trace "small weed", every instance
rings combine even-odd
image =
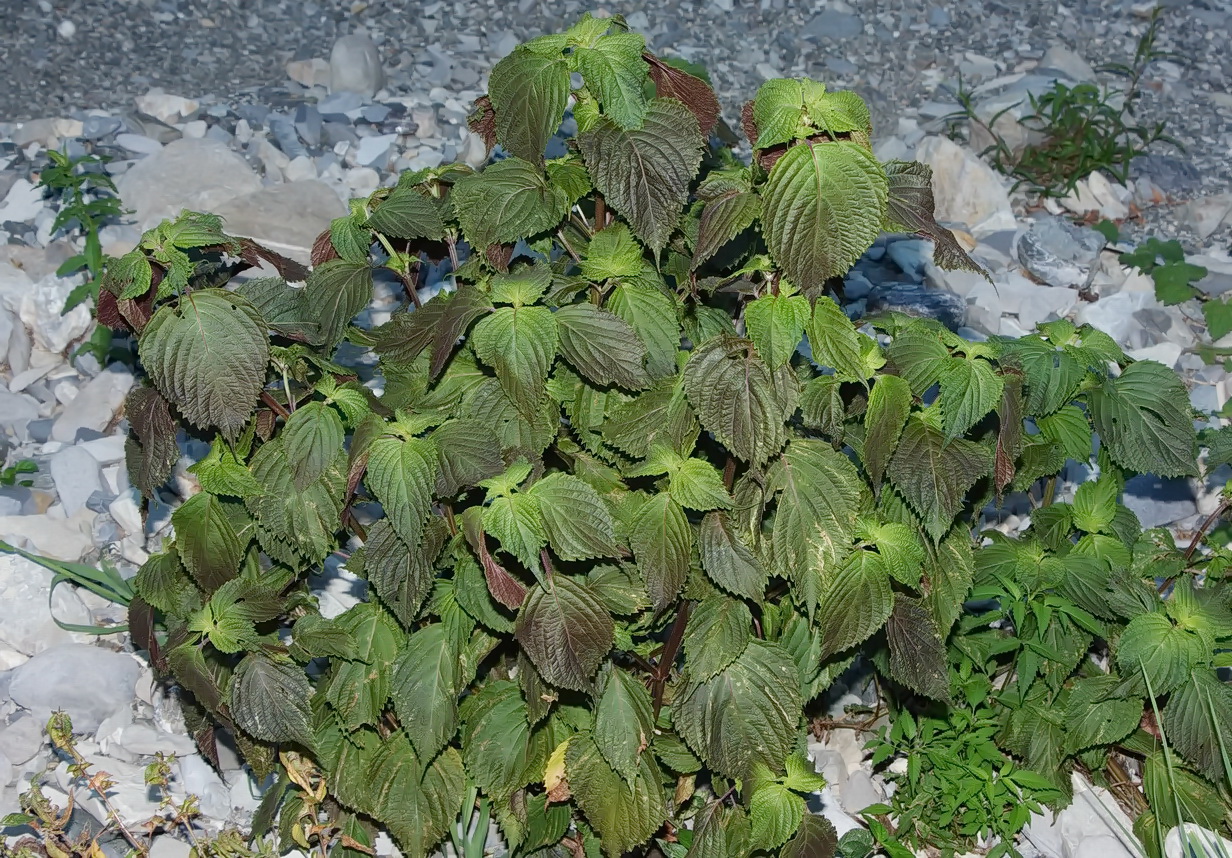
[[[49,607],[53,590],[62,583],[70,582],[118,605],[129,606],[136,594],[130,581],[122,577],[117,570],[106,564],[100,569],[87,564],[61,561],[31,553],[0,540],[0,552],[18,555],[51,571],[54,575],[49,593]],[[59,626],[68,631],[97,635],[124,633],[128,630],[128,625],[106,626],[94,626],[65,623],[53,617]]]
[[[59,198],[60,210],[53,224],[53,232],[62,230],[79,232],[84,241],[83,250],[63,262],[55,273],[61,277],[70,277],[84,272],[85,278],[67,297],[61,313],[67,313],[87,299],[97,300],[105,265],[99,234],[102,227],[110,220],[124,214],[115,184],[102,168],[108,158],[91,154],[73,158],[61,152],[50,150],[51,165],[42,172],[40,186],[49,190]],[[77,352],[92,352],[101,364],[106,360],[111,344],[111,331],[101,324]]]
[[[1048,197],[1064,197],[1074,192],[1080,180],[1101,169],[1125,184],[1131,160],[1161,141],[1183,150],[1181,143],[1165,132],[1165,123],[1140,124],[1135,117],[1134,106],[1142,94],[1142,78],[1150,63],[1174,55],[1154,47],[1161,22],[1161,8],[1155,9],[1146,32],[1140,37],[1132,62],[1104,64],[1097,70],[1125,77],[1127,82],[1120,93],[1087,82],[1073,86],[1057,81],[1049,92],[1028,95],[1030,111],[1019,120],[1022,127],[1041,138],[1017,153],[1004,137],[993,130],[1002,116],[1018,107],[1022,102],[1007,107],[986,122],[977,115],[972,94],[966,90],[960,77],[956,97],[961,107],[950,119],[974,123],[984,128],[994,141],[980,153],[989,157],[997,171],[1016,179],[1014,189],[1026,184],[1032,192]]]
[[[22,475],[37,473],[39,468],[34,461],[27,459],[19,461],[13,465],[0,469],[0,486],[8,487],[19,485],[26,487],[33,485],[33,480],[23,479]]]
[[[181,831],[190,843],[197,858],[273,858],[274,851],[260,841],[250,848],[238,831],[225,830],[213,838],[203,837],[194,824],[201,814],[196,796],[190,795],[180,802],[172,796],[170,786],[174,757],[158,753],[145,770],[145,783],[160,796],[159,811],[139,826],[125,824],[108,794],[117,785],[106,771],[94,771],[94,766],[77,748],[69,715],[57,711],[47,723],[47,733],[57,754],[40,777],[36,776],[27,791],[20,796],[20,811],[0,818],[0,833],[23,834],[12,846],[0,835],[0,858],[104,858],[102,843],[111,833],[118,833],[128,846],[130,858],[146,858],[155,834]],[[93,825],[79,826],[73,812],[78,801],[74,790],[70,790],[67,808],[56,805],[42,791],[41,780],[62,765],[66,765],[75,785],[82,787],[99,800],[108,817],[101,828]]]

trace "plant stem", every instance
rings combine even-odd
[[[662,704],[667,680],[673,663],[683,641],[683,636],[691,608],[691,602],[683,599],[678,606],[676,617],[673,622],[672,628],[656,666],[656,674],[652,682],[652,693],[654,705],[654,718],[657,720]]]
[[[261,399],[268,407],[285,420],[290,417],[290,412],[274,399],[268,392],[263,390],[260,395]]]

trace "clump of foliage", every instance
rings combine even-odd
[[[58,198],[59,210],[52,226],[52,232],[69,231],[79,233],[83,242],[82,251],[64,261],[56,271],[57,277],[84,275],[81,283],[67,296],[62,312],[66,313],[87,300],[97,301],[103,277],[105,262],[100,240],[100,228],[124,213],[114,182],[104,169],[107,158],[92,154],[73,157],[55,150],[49,150],[47,154],[52,163],[41,172],[39,185]],[[103,362],[110,349],[110,330],[98,325],[91,340],[82,346]]]
[[[1181,381],[1158,363],[1130,361],[1107,335],[1058,320],[1021,339],[968,343],[934,322],[893,315],[857,328],[825,291],[887,229],[933,238],[938,265],[976,267],[933,218],[929,168],[872,156],[868,109],[857,96],[805,80],[769,80],[741,116],[755,158],[747,165],[707,142],[720,108],[707,82],[651,54],[621,20],[586,17],[568,32],[533,39],[496,65],[471,127],[509,155],[477,173],[457,164],[406,174],[335,220],[315,243],[312,271],[224,231],[217,217],[189,213],[150,232],[135,251],[107,267],[99,318],[136,336],[146,379],[128,397],[130,478],[148,496],[170,476],[179,428],[212,440],[209,454],[191,468],[202,488],[174,511],[175,538],[140,569],[129,616],[136,639],[184,690],[186,720],[207,757],[226,730],[258,776],[278,775],[259,815],[258,834],[276,824],[283,845],[364,852],[382,827],[408,856],[425,855],[447,836],[467,840],[473,814],[490,811],[513,855],[832,856],[840,846],[828,821],[806,813],[805,796],[824,784],[803,752],[812,705],[858,657],[876,671],[898,733],[944,737],[974,723],[956,765],[996,767],[981,801],[911,809],[911,767],[893,813],[868,820],[874,838],[846,838],[843,855],[930,839],[965,846],[977,836],[1011,838],[1025,817],[1001,818],[1007,801],[1064,803],[1075,766],[1103,775],[1127,752],[1151,762],[1160,752],[1149,707],[1158,705],[1197,807],[1221,806],[1215,752],[1228,735],[1229,691],[1216,674],[1232,625],[1218,565],[1142,528],[1117,500],[1128,474],[1196,474],[1197,440]],[[337,553],[367,582],[369,599],[330,619],[322,616],[306,581]],[[975,538],[982,509],[1019,490],[1042,503],[1022,537]],[[379,276],[402,283],[409,306],[375,329],[355,327]],[[1099,476],[1068,502],[1050,502],[1066,460],[1091,461],[1097,431]],[[425,301],[419,280],[426,260],[452,259],[451,288]],[[571,99],[578,130],[562,158],[543,157]],[[342,342],[375,355],[367,370],[339,363]],[[262,261],[281,275],[229,282]],[[1169,819],[1152,798],[1144,827]]]
[[[67,807],[58,806],[44,793],[37,776],[20,798],[21,810],[0,818],[0,831],[8,830],[18,838],[12,843],[0,838],[0,857],[15,858],[98,858],[117,848],[139,858],[149,855],[154,836],[182,834],[192,845],[197,858],[273,858],[274,852],[266,846],[250,848],[241,833],[231,827],[212,837],[201,836],[194,823],[201,815],[196,796],[188,796],[182,801],[173,798],[171,787],[173,757],[158,753],[145,770],[145,784],[161,798],[158,812],[140,826],[127,825],[108,795],[116,784],[108,773],[97,769],[78,749],[69,715],[59,711],[49,719],[46,730],[56,753],[42,777],[64,765],[73,782]],[[81,788],[102,805],[107,817],[104,824],[77,809],[77,788]]]
[[[955,117],[980,125],[994,141],[979,154],[989,157],[995,169],[1015,179],[1014,189],[1025,185],[1033,192],[1045,197],[1064,197],[1075,192],[1079,181],[1097,171],[1106,171],[1123,184],[1128,181],[1131,160],[1161,141],[1182,149],[1180,142],[1165,132],[1166,122],[1143,124],[1136,119],[1135,105],[1142,95],[1142,76],[1153,61],[1174,56],[1155,47],[1163,7],[1156,7],[1145,32],[1139,39],[1132,62],[1103,64],[1098,70],[1126,78],[1123,88],[1116,92],[1092,83],[1068,84],[1056,80],[1049,90],[1039,95],[1028,94],[1029,110],[1018,122],[1035,139],[1017,152],[995,129],[1000,118],[1022,104],[1009,105],[986,122],[978,116],[972,95],[960,85],[956,96],[961,108]]]
[[[26,475],[35,474],[39,471],[37,463],[29,459],[22,459],[0,470],[0,486],[22,486],[27,487],[33,485],[33,480]]]

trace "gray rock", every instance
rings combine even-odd
[[[22,510],[31,514],[0,517],[0,538],[49,558],[74,562],[78,561],[88,552],[95,548],[91,530],[97,515],[87,509],[79,510],[77,514],[67,519],[32,513],[41,512],[37,507],[32,510]],[[0,555],[0,589],[3,585],[5,558],[10,555]],[[0,639],[8,632],[0,623]],[[32,609],[35,616],[40,616],[41,609]],[[62,593],[61,588],[57,588],[56,597]],[[41,602],[46,607],[46,597]]]
[[[43,189],[25,179],[19,178],[12,184],[0,205],[0,221],[25,222],[31,221],[46,208]]]
[[[1144,529],[1169,525],[1198,513],[1197,503],[1193,488],[1187,479],[1162,479],[1153,475],[1145,474],[1134,477],[1126,482],[1123,500],[1125,506],[1135,513]]]
[[[967,305],[964,300],[951,292],[915,283],[895,283],[875,288],[868,298],[868,308],[870,312],[898,311],[912,316],[936,319],[953,331],[964,324]]]
[[[24,443],[28,438],[27,430],[30,422],[39,418],[39,406],[37,401],[24,393],[12,393],[0,389],[0,430],[6,435],[13,438],[20,443]]]
[[[903,273],[917,282],[923,282],[926,268],[932,261],[933,245],[931,241],[915,238],[906,238],[893,241],[887,244],[886,250],[887,254]]]
[[[1200,171],[1190,162],[1171,155],[1151,153],[1136,155],[1130,162],[1130,179],[1146,179],[1168,197],[1183,198],[1200,192],[1205,187],[1205,181]]]
[[[837,41],[852,39],[862,35],[864,26],[862,19],[857,15],[831,9],[827,9],[814,16],[800,31],[801,36],[808,39],[817,39],[826,38]]]
[[[229,233],[252,238],[278,252],[304,262],[308,261],[313,241],[333,218],[346,214],[347,207],[330,187],[322,182],[313,180],[281,184],[262,189],[219,205],[213,211],[222,217]]]
[[[350,113],[356,112],[356,116],[364,101],[358,93],[347,91],[342,91],[331,94],[317,103],[317,108],[323,117],[336,116],[348,117]]]
[[[1017,247],[1017,257],[1021,264],[1035,276],[1051,286],[1083,289],[1089,286],[1098,267],[1100,252],[1107,242],[1104,236],[1090,227],[1077,226],[1062,217],[1049,216],[1035,219],[1030,230],[1020,237]]]
[[[13,765],[21,765],[36,757],[43,745],[43,725],[32,717],[24,715],[15,718],[11,723],[0,727],[0,751]]]
[[[295,124],[290,118],[277,114],[272,114],[269,118],[268,126],[278,146],[287,157],[292,158],[308,155],[308,151],[301,142]]]
[[[135,209],[138,223],[143,230],[152,227],[165,218],[177,216],[182,209],[213,212],[226,202],[258,190],[262,187],[260,178],[244,159],[224,145],[208,139],[183,139],[170,143],[160,152],[134,165],[120,180],[117,186],[126,205]]]
[[[69,624],[89,624],[90,612],[72,587],[61,585],[52,590],[51,585],[53,573],[39,565],[20,556],[0,553],[0,604],[5,605],[5,618],[0,627],[0,640],[19,652],[32,655],[54,646],[71,643],[74,639],[72,635],[55,624],[53,616]]]
[[[945,28],[950,26],[951,20],[950,14],[945,8],[936,6],[930,6],[928,11],[927,22],[930,27],[937,29]]]
[[[139,154],[149,156],[162,152],[163,146],[159,141],[144,135],[131,133],[121,133],[116,136],[116,143],[128,151]]]
[[[356,163],[361,166],[371,166],[379,170],[384,169],[388,161],[393,145],[397,142],[397,134],[388,134],[361,138],[355,152]]]
[[[85,507],[92,494],[102,489],[103,484],[101,468],[97,460],[87,452],[78,447],[72,446],[63,449],[52,455],[49,464],[49,469],[66,514],[70,516]]]
[[[330,53],[330,92],[349,91],[371,99],[384,84],[385,78],[377,46],[368,36],[356,34],[341,36],[335,43]]]
[[[842,786],[840,798],[843,809],[852,815],[857,814],[868,807],[885,801],[885,794],[867,771],[862,768],[858,768],[848,773],[846,781]]]
[[[1054,44],[1045,53],[1040,62],[1040,68],[1054,70],[1062,73],[1066,77],[1075,82],[1096,82],[1096,72],[1085,59],[1073,51],[1061,44]]]
[[[1232,221],[1232,192],[1198,198],[1188,203],[1179,209],[1178,216],[1181,223],[1190,227],[1203,240],[1207,239],[1223,225]]]
[[[134,382],[134,378],[130,370],[121,364],[113,363],[82,388],[74,399],[69,402],[53,424],[51,438],[66,444],[77,441],[79,431],[85,429],[100,431],[106,428],[115,418]]]
[[[915,159],[929,165],[933,172],[933,185],[936,220],[966,224],[973,233],[980,234],[1016,228],[1016,222],[1003,179],[971,151],[942,136],[928,136],[920,143],[915,152]]]
[[[139,663],[131,656],[84,644],[66,644],[40,652],[14,670],[10,691],[13,701],[30,711],[35,718],[44,721],[57,709],[62,709],[70,715],[75,733],[93,733],[107,717],[131,705],[135,697],[135,684],[140,673]]]
[[[1101,834],[1087,837],[1080,840],[1075,848],[1067,850],[1069,858],[1133,858],[1138,854],[1122,843],[1120,839],[1114,836]]]

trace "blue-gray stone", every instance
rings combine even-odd
[[[894,283],[877,287],[868,298],[869,312],[882,312],[897,311],[911,316],[937,319],[949,329],[955,330],[964,324],[967,304],[958,296],[950,292],[916,283]]]
[[[271,111],[269,107],[262,105],[240,105],[235,109],[236,115],[245,120],[252,126],[263,126]]]
[[[351,111],[359,109],[362,105],[364,100],[359,94],[348,91],[340,91],[331,94],[317,102],[317,108],[323,116],[329,114],[346,114]]]
[[[829,9],[827,9],[814,16],[801,30],[802,37],[810,39],[827,38],[834,40],[844,40],[854,38],[863,33],[863,21],[859,16]]]
[[[124,126],[120,119],[111,116],[97,115],[91,115],[84,120],[81,137],[86,140],[95,141],[117,132]]]
[[[309,155],[308,151],[301,143],[294,124],[288,117],[278,114],[271,114],[268,119],[268,124],[275,141],[284,154],[291,158]]]
[[[936,28],[944,28],[949,26],[951,22],[951,17],[946,9],[934,6],[929,8],[927,19],[929,26]]]
[[[391,111],[388,106],[381,104],[371,104],[365,106],[361,109],[360,114],[365,121],[374,124],[378,124],[384,121],[389,115]]]
[[[1139,475],[1126,482],[1123,500],[1125,506],[1135,513],[1144,529],[1169,525],[1197,514],[1197,507],[1193,489],[1187,479],[1162,479],[1153,475]]]
[[[301,139],[311,147],[319,147],[321,143],[323,121],[320,113],[315,105],[300,105],[296,111],[294,122],[295,128]]]

